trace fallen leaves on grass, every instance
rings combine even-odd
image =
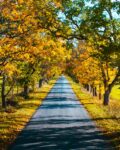
[[[112,138],[111,139],[112,143],[115,145],[116,149],[120,149],[120,101],[116,100],[111,100],[109,106],[103,106],[102,101],[97,98],[93,98],[90,94],[82,90],[80,84],[73,82],[71,78],[68,77],[68,78],[73,89],[77,96],[80,101],[88,111],[91,116],[91,118],[95,121],[97,126],[107,135]]]
[[[45,84],[42,88],[38,89],[37,90],[35,93],[31,93],[30,95],[30,99],[26,100],[23,100],[20,96],[19,99],[19,106],[18,108],[10,107],[6,110],[9,110],[5,112],[4,111],[0,111],[0,146],[1,150],[6,150],[10,144],[14,141],[19,133],[25,126],[32,116],[37,108],[40,106],[43,100],[47,95],[50,90],[55,82],[56,81],[51,81],[50,84],[46,85]]]

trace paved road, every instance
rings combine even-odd
[[[18,137],[16,141],[12,146],[12,150],[95,150],[95,149],[99,150],[112,149],[109,144],[108,141],[102,134],[95,126],[95,124],[90,118],[86,110],[85,109],[77,99],[69,83],[64,76],[61,76],[57,81],[56,83],[47,97],[32,118],[26,127],[23,131]]]

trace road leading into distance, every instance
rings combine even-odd
[[[77,98],[72,89],[67,79],[63,76],[61,76],[57,81],[48,95],[41,106],[38,109],[26,127],[21,133],[18,137],[14,144],[12,146],[11,150],[96,150],[104,150],[109,149],[107,150],[113,149],[110,145],[108,139],[97,129],[95,124],[91,119],[88,113],[83,106],[77,99]]]

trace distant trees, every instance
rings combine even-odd
[[[69,68],[71,68],[70,74],[75,77],[78,82],[82,83],[87,90],[92,93],[93,96],[97,96],[97,88],[99,84],[100,86],[101,82],[101,72],[99,68],[98,61],[94,59],[91,55],[91,54],[94,50],[87,44],[86,45],[85,41],[80,41],[79,44],[78,48],[77,48],[74,50],[73,50],[71,59],[68,64],[68,71],[69,70],[70,70]],[[99,93],[100,94],[101,94],[100,90]]]

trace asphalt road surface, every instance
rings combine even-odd
[[[13,150],[96,150],[104,150],[109,149],[107,150],[113,149],[110,145],[108,139],[97,129],[95,124],[91,119],[88,113],[80,102],[78,101],[76,96],[71,88],[71,87],[67,79],[63,76],[61,76],[57,81],[56,83],[46,98],[43,102],[43,103],[38,109],[28,124],[18,137],[14,144],[12,145],[10,149]]]

